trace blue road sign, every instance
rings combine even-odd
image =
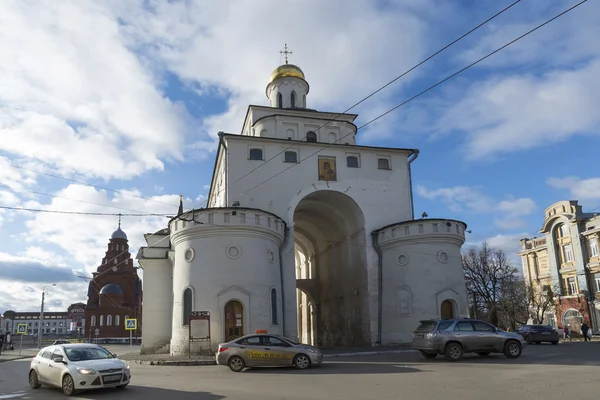
[[[136,330],[137,328],[137,319],[126,319],[125,322],[125,329],[128,330]]]
[[[18,324],[17,327],[17,334],[21,334],[22,335],[27,334],[27,324]]]

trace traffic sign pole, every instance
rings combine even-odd
[[[130,330],[130,347],[132,347],[132,332],[134,331]]]
[[[23,335],[20,335],[21,337],[20,343],[19,356],[21,356],[22,350],[23,339]]]

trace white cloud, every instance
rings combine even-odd
[[[486,238],[478,241],[468,242],[464,244],[463,249],[465,251],[471,248],[479,248],[485,241],[490,248],[498,249],[503,251],[512,265],[521,271],[521,261],[520,256],[516,255],[521,251],[519,240],[524,238],[529,237],[529,233],[521,233],[506,235],[501,235],[501,234]]]
[[[0,85],[3,89],[0,93],[0,150],[57,166],[60,172],[75,172],[104,177],[131,177],[150,169],[163,169],[163,158],[181,158],[181,145],[186,131],[184,110],[171,102],[156,88],[157,82],[150,71],[126,48],[120,35],[118,20],[101,4],[90,2],[67,2],[45,3],[8,1],[0,3],[0,35],[4,42],[0,56]]]
[[[324,2],[316,0],[286,3],[284,8],[278,0],[265,0],[260,2],[240,1],[211,3],[193,2],[150,2],[149,7],[140,8],[139,3],[115,2],[116,12],[124,22],[122,30],[127,41],[153,59],[157,60],[201,93],[218,93],[223,90],[228,96],[226,111],[204,120],[204,128],[214,136],[218,131],[239,132],[248,104],[266,104],[265,89],[270,72],[283,61],[278,52],[286,41],[293,52],[291,62],[302,67],[311,86],[307,105],[312,108],[329,107],[340,108],[350,105],[417,62],[427,47],[426,36],[426,21],[418,11],[427,10],[427,19],[452,12],[449,6],[434,6],[431,1],[398,1],[392,6],[383,8],[372,2],[335,0]],[[405,82],[418,75],[418,71],[377,96],[376,104],[403,86]],[[368,109],[374,104],[370,100]]]
[[[575,176],[568,176],[570,177],[558,178],[550,178],[547,180],[547,184],[554,188],[566,190],[571,199],[576,200],[593,200],[600,199],[600,178],[594,178],[582,179]]]
[[[527,74],[491,78],[482,82],[474,83],[466,92],[460,94],[461,99],[448,99],[448,104],[436,126],[437,135],[457,131],[464,132],[468,138],[464,151],[468,159],[484,160],[496,155],[556,144],[576,135],[596,135],[600,126],[600,116],[595,106],[600,100],[600,81],[596,78],[600,73],[600,59],[565,70],[559,70],[541,75]]]
[[[430,190],[421,185],[417,185],[416,190],[417,194],[425,198],[432,200],[441,200],[451,211],[456,212],[493,213],[500,216],[494,220],[495,225],[500,228],[506,230],[521,228],[525,226],[525,222],[520,217],[529,215],[537,209],[535,202],[529,198],[516,198],[509,196],[504,200],[497,200],[484,194],[479,187],[459,186]]]

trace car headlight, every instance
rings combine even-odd
[[[87,375],[92,375],[96,373],[96,371],[92,369],[82,368],[77,368],[77,370],[80,374]]]
[[[125,367],[128,371],[130,369],[130,365],[129,364],[125,364]]]
[[[306,348],[306,350],[312,353],[313,353],[317,354],[318,352],[317,350],[309,348]]]

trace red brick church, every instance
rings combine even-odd
[[[85,335],[86,339],[105,338],[129,338],[130,332],[125,329],[125,318],[137,318],[137,330],[133,332],[133,337],[141,337],[141,331],[142,283],[133,264],[133,260],[129,251],[127,235],[122,231],[120,222],[117,230],[113,232],[109,241],[107,250],[101,264],[93,274],[93,279],[89,282],[87,306],[85,312],[85,324],[86,330]]]

